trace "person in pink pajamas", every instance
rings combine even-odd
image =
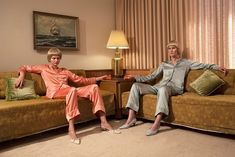
[[[47,57],[49,64],[35,65],[31,66],[29,65],[24,65],[18,68],[19,76],[15,83],[15,87],[19,88],[23,87],[23,84],[26,72],[35,73],[41,74],[46,86],[46,96],[51,99],[65,97],[66,99],[66,107],[65,112],[69,125],[68,129],[68,133],[70,137],[72,142],[76,144],[80,144],[80,139],[77,137],[74,125],[74,121],[79,118],[80,113],[78,107],[78,96],[90,99],[93,103],[92,111],[95,115],[99,117],[101,121],[101,126],[102,130],[106,130],[111,132],[118,133],[115,129],[114,131],[112,127],[108,122],[106,118],[104,105],[103,100],[100,94],[99,88],[95,82],[105,79],[110,79],[110,76],[106,75],[98,77],[86,78],[76,75],[67,69],[58,67],[59,64],[62,57],[61,51],[57,47],[49,49]],[[78,84],[87,85],[82,87],[77,88],[69,86],[68,84],[68,80],[72,81]]]

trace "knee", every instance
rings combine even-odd
[[[71,93],[76,93],[77,91],[75,87],[71,87],[70,92]]]
[[[72,96],[73,97],[77,97],[77,91],[75,87],[71,87],[71,90],[70,88],[68,95],[67,93],[66,98],[68,98]]]
[[[167,86],[166,88],[165,86],[160,88],[159,88],[158,92],[159,96],[161,94],[168,94]]]
[[[135,90],[135,91],[140,89],[140,83],[134,83],[131,88],[131,90]]]
[[[90,85],[91,89],[90,87],[91,91],[98,91],[99,89],[99,88],[97,84],[94,84]]]

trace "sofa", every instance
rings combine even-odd
[[[34,86],[36,94],[40,96],[35,99],[19,100],[7,101],[5,98],[6,82],[6,78],[17,77],[19,73],[15,72],[0,72],[0,135],[0,142],[1,142],[35,134],[49,130],[61,127],[66,126],[68,123],[65,117],[65,98],[57,99],[49,99],[45,97],[46,92],[46,88],[44,83],[40,75],[36,74],[28,73],[26,75],[26,79],[34,80]],[[86,122],[98,118],[92,114],[91,107],[91,102],[87,99],[83,98],[79,98],[78,101],[79,108],[81,115],[77,123]],[[114,93],[113,93],[104,89],[100,90],[104,101],[107,116],[115,115],[115,108]],[[72,70],[71,71],[80,76],[86,77],[85,70]],[[78,86],[70,82],[69,84],[73,86]]]
[[[203,96],[198,94],[189,84],[193,82],[197,79],[203,74],[205,70],[191,70],[188,74],[185,81],[185,92],[181,95],[173,96],[170,98],[169,109],[169,115],[161,121],[165,123],[197,129],[211,132],[215,132],[227,134],[235,134],[235,69],[229,69],[228,73],[229,74],[225,76],[221,73],[217,71],[212,71],[223,80],[225,84],[223,85],[208,96]],[[140,118],[153,121],[155,118],[154,114],[155,112],[157,97],[156,95],[146,94],[141,97],[140,104],[140,109],[137,115]],[[122,95],[122,106],[123,114],[127,114],[127,111],[125,107],[129,96],[129,92],[123,92]],[[155,80],[152,82],[147,82],[153,84],[158,82],[160,80]],[[207,83],[210,84],[210,82]]]

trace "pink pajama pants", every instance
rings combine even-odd
[[[75,118],[78,118],[80,114],[78,107],[78,97],[88,98],[88,99],[92,101],[93,107],[92,105],[92,110],[93,114],[95,114],[99,111],[101,111],[105,112],[105,109],[102,97],[101,97],[98,85],[96,84],[91,84],[93,85],[89,85],[82,87],[77,88],[73,87],[62,88],[58,91],[54,97],[54,98],[58,97],[62,97],[66,96],[66,108],[65,110],[66,118],[68,121]]]

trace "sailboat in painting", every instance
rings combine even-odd
[[[59,36],[60,34],[60,30],[59,26],[57,26],[55,22],[54,22],[51,27],[50,29],[50,33],[54,36]]]

